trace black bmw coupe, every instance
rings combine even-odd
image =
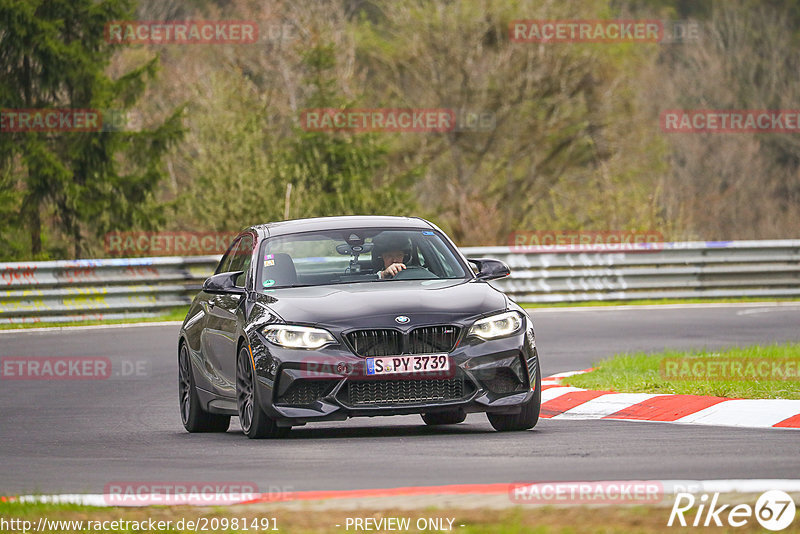
[[[179,391],[182,421],[188,432],[225,432],[232,416],[238,416],[243,431],[249,438],[278,437],[307,422],[341,420],[351,417],[420,414],[427,425],[460,424],[469,412],[485,412],[495,430],[525,430],[537,425],[541,401],[541,377],[532,321],[520,307],[486,281],[509,275],[506,264],[492,259],[466,259],[437,226],[418,217],[350,216],[285,221],[250,227],[239,234],[195,299],[181,328],[178,341]]]

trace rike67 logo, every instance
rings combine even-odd
[[[781,531],[793,523],[796,511],[795,504],[791,496],[782,490],[769,490],[760,496],[753,507],[747,504],[719,504],[719,493],[714,493],[711,497],[704,493],[698,499],[692,493],[677,493],[667,525],[702,527],[716,526],[721,527],[727,525],[737,528],[746,525],[754,518],[765,529],[772,531]]]

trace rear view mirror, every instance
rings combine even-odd
[[[243,274],[243,271],[235,271],[215,274],[204,281],[203,286],[203,291],[213,294],[245,294],[245,288],[235,286],[235,281],[239,276]]]
[[[478,258],[474,259],[468,259],[469,262],[477,266],[478,270],[476,276],[478,280],[490,280],[502,278],[510,274],[510,269],[505,263],[499,260],[486,258]]]
[[[367,243],[359,245],[350,245],[346,243],[343,243],[336,246],[336,250],[339,254],[344,255],[353,255],[353,256],[371,252],[373,247],[373,243]]]

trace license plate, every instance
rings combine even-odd
[[[450,367],[449,357],[445,354],[434,354],[430,355],[410,355],[366,358],[366,367],[367,375],[375,375],[417,373],[449,371]]]

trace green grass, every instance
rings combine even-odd
[[[188,312],[189,306],[165,310],[163,314],[152,317],[135,317],[123,319],[111,320],[90,320],[71,322],[48,322],[44,321],[35,323],[7,324],[0,324],[0,330],[8,330],[53,327],[65,327],[80,326],[137,323],[168,321],[182,321]]]
[[[34,530],[40,518],[52,521],[64,520],[103,521],[172,521],[173,529],[157,531],[174,533],[195,532],[187,529],[177,530],[173,527],[178,520],[196,520],[200,518],[244,518],[249,522],[254,519],[275,518],[279,532],[297,534],[314,533],[338,534],[344,532],[345,518],[368,517],[379,519],[383,517],[410,518],[409,533],[426,532],[415,529],[417,518],[453,518],[453,532],[461,534],[570,534],[603,532],[607,534],[672,532],[675,528],[666,528],[670,508],[666,506],[549,506],[537,507],[520,506],[502,509],[463,508],[385,509],[360,508],[356,511],[334,509],[334,501],[326,503],[325,509],[315,508],[311,502],[302,508],[286,508],[279,505],[253,505],[218,507],[183,507],[101,508],[72,505],[0,503],[0,518],[29,520]],[[714,528],[714,532],[725,533],[759,532],[758,522],[750,519],[746,526],[735,529],[731,527]],[[47,532],[74,533],[100,532],[100,530],[47,530]],[[781,533],[800,533],[800,522],[795,522]],[[140,532],[156,532],[149,530],[125,530],[103,529],[103,533]],[[213,532],[274,532],[270,530],[229,530],[218,529]],[[736,496],[736,502],[745,502],[752,505],[755,499]],[[0,528],[0,532],[21,532],[21,530],[4,529]]]
[[[720,298],[716,299],[704,298],[678,299],[659,299],[617,300],[589,301],[581,302],[533,303],[519,303],[520,307],[527,308],[579,307],[598,306],[648,305],[691,304],[726,303],[769,302],[800,302],[800,299],[794,298],[754,297],[743,297],[741,298]]]
[[[640,353],[616,355],[595,365],[592,372],[567,378],[561,382],[571,386],[594,390],[610,390],[618,392],[633,392],[704,395],[726,397],[763,399],[767,398],[800,399],[800,381],[797,374],[800,367],[800,343],[787,343],[762,346],[737,347],[722,351],[701,351],[691,352],[669,351],[653,354]],[[782,376],[772,374],[773,364],[779,364]],[[727,371],[734,365],[741,365],[741,373]]]

